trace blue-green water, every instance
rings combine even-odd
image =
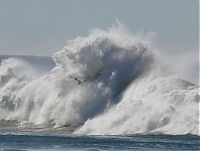
[[[0,148],[3,150],[142,150],[146,151],[153,150],[163,150],[167,151],[174,150],[199,150],[200,148],[199,141],[200,137],[192,135],[178,135],[174,136],[170,135],[145,135],[123,136],[72,136],[74,135],[68,136],[64,136],[36,135],[19,135],[9,134],[5,135],[1,134],[0,137]]]

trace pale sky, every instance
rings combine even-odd
[[[134,33],[142,30],[147,33],[153,31],[157,33],[155,40],[156,47],[167,52],[181,52],[194,51],[194,53],[198,53],[199,33],[199,19],[198,0],[0,0],[0,54],[22,54],[45,55],[50,55],[54,52],[58,51],[63,48],[67,40],[73,39],[77,36],[86,36],[92,27],[107,28],[111,26],[114,22],[116,17],[130,29]]]

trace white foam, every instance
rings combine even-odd
[[[9,59],[2,63],[0,67],[0,114],[0,119],[25,121],[37,124],[54,124],[56,128],[65,125],[78,126],[82,126],[74,133],[79,134],[132,134],[139,133],[158,132],[180,134],[187,133],[198,134],[198,111],[199,95],[197,92],[197,87],[193,84],[189,82],[169,76],[164,76],[159,68],[158,62],[154,63],[154,57],[152,49],[149,42],[141,38],[134,37],[125,31],[123,25],[120,24],[107,30],[94,29],[90,33],[88,37],[79,37],[70,41],[63,49],[51,56],[56,63],[56,67],[49,74],[39,77],[35,77],[27,71],[31,68],[26,63],[18,60]]]

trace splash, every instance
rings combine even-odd
[[[5,120],[13,120],[30,122],[36,125],[41,124],[52,124],[55,128],[68,125],[76,127],[74,134],[125,134],[148,133],[159,132],[171,134],[186,134],[184,133],[198,134],[199,118],[198,106],[199,100],[198,87],[194,84],[174,77],[162,75],[159,69],[159,64],[155,63],[154,53],[149,41],[131,35],[122,24],[119,23],[107,30],[93,29],[90,33],[88,37],[79,37],[68,42],[66,46],[60,51],[54,54],[51,58],[56,62],[56,67],[52,69],[51,73],[38,77],[34,76],[27,71],[31,68],[26,63],[15,59],[9,59],[2,62],[0,68],[0,119]]]

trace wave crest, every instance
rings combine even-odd
[[[198,108],[196,107],[199,101],[198,97],[197,88],[194,84],[179,79],[168,77],[164,77],[157,70],[157,66],[154,62],[154,57],[149,42],[131,35],[123,30],[122,25],[118,25],[107,30],[96,29],[90,32],[89,37],[79,37],[74,40],[69,41],[67,45],[60,51],[54,54],[51,58],[55,61],[56,66],[50,73],[40,77],[32,77],[32,74],[26,74],[30,67],[19,61],[9,60],[2,63],[0,67],[0,93],[0,119],[26,121],[36,124],[53,124],[57,127],[68,125],[81,127],[74,132],[77,134],[129,134],[155,132],[159,131],[163,132],[180,134],[185,133],[198,133]],[[11,69],[7,70],[10,65]]]

